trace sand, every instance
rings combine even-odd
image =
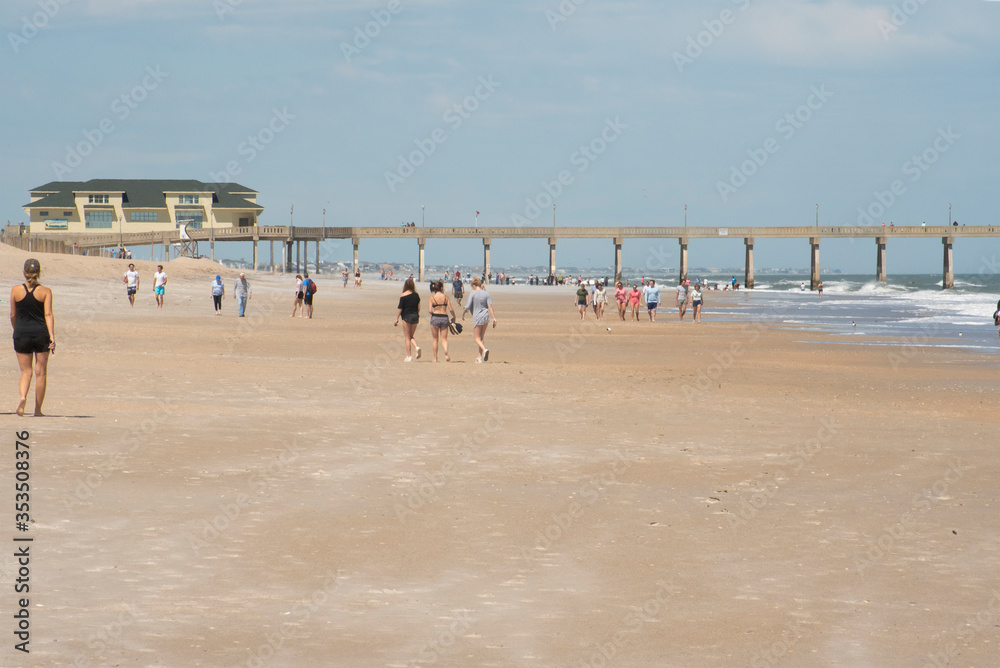
[[[452,364],[433,364],[426,316],[417,331],[424,358],[404,365],[401,330],[392,326],[399,283],[342,288],[339,276],[319,276],[315,320],[290,319],[293,278],[249,274],[255,292],[245,319],[236,318],[229,270],[225,317],[213,317],[209,285],[218,265],[192,260],[170,261],[165,310],[154,309],[151,262],[136,262],[144,280],[137,306],[130,310],[120,283],[125,261],[37,254],[54,295],[59,351],[51,362],[45,418],[15,417],[17,366],[11,352],[1,378],[7,393],[6,494],[14,496],[15,431],[30,431],[31,529],[17,533],[11,516],[7,539],[30,536],[30,595],[12,591],[18,567],[12,541],[1,563],[8,642],[0,649],[0,666],[855,666],[996,666],[1000,609],[996,367],[990,358],[955,350],[823,345],[815,334],[720,321],[717,314],[731,296],[711,292],[703,324],[679,323],[666,312],[659,323],[578,322],[571,288],[492,288],[499,326],[487,334],[491,362],[477,365],[470,330],[452,339]],[[21,596],[30,598],[30,655],[14,650],[14,614]],[[0,277],[12,285],[27,254],[0,245]]]

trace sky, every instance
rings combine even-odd
[[[891,3],[854,0],[723,0],[706,2],[561,0],[485,2],[449,0],[5,0],[0,6],[0,86],[4,92],[0,121],[0,221],[24,221],[28,190],[54,180],[148,178],[238,182],[259,192],[263,224],[288,225],[319,226],[475,225],[521,225],[563,226],[682,226],[710,226],[813,225],[818,212],[820,225],[947,224],[950,218],[969,225],[999,224],[1000,2],[983,0],[908,0]],[[936,239],[889,242],[889,274],[940,272],[942,243]],[[823,240],[820,264],[850,273],[874,273],[876,248],[871,240]],[[956,270],[984,274],[1000,285],[1000,240],[957,240]],[[610,240],[565,240],[556,247],[559,266],[605,266],[614,260]],[[756,267],[808,267],[807,240],[757,240]],[[691,266],[742,266],[744,245],[735,239],[691,241]],[[492,243],[492,265],[544,265],[549,257],[545,241],[508,240]],[[623,245],[625,266],[678,265],[675,241],[636,239]],[[426,250],[428,264],[481,263],[482,247],[477,241],[430,241]],[[416,262],[416,242],[365,241],[361,246],[362,260]],[[350,242],[325,242],[323,259],[350,258]],[[246,248],[221,246],[216,254],[248,258]]]

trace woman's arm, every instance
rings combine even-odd
[[[12,329],[16,326],[16,315],[15,298],[15,294],[16,286],[11,288],[10,303],[10,318]]]
[[[55,330],[53,310],[53,295],[51,289],[47,289],[43,299],[44,316],[50,340],[49,348],[53,350],[55,349]]]

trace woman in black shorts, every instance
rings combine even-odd
[[[404,323],[404,336],[406,351],[406,357],[404,361],[411,362],[414,356],[411,352],[411,347],[415,349],[415,356],[418,360],[421,355],[421,349],[416,343],[414,336],[419,320],[419,310],[420,298],[416,291],[414,280],[411,276],[405,281],[398,305],[398,311],[395,325],[398,326],[400,318]]]
[[[23,269],[25,283],[12,288],[10,299],[10,314],[13,331],[13,342],[21,373],[19,385],[20,397],[16,412],[20,416],[24,414],[33,368],[36,381],[34,416],[41,416],[46,387],[46,378],[49,353],[55,351],[54,318],[52,310],[52,291],[39,284],[40,264],[36,259],[27,259]]]
[[[439,337],[446,362],[450,362],[450,357],[448,351],[448,334],[451,321],[455,319],[455,312],[450,300],[444,291],[444,281],[436,281],[431,283],[431,295],[429,299],[430,324],[432,336],[432,343],[433,361],[438,362]],[[450,311],[451,317],[447,316]]]

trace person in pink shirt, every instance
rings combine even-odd
[[[626,320],[625,316],[627,311],[628,293],[621,282],[616,282],[615,297],[618,308],[619,316],[622,321]]]
[[[641,294],[636,284],[633,284],[630,292],[628,293],[629,303],[631,307],[632,316],[632,320],[638,320],[638,310]]]

